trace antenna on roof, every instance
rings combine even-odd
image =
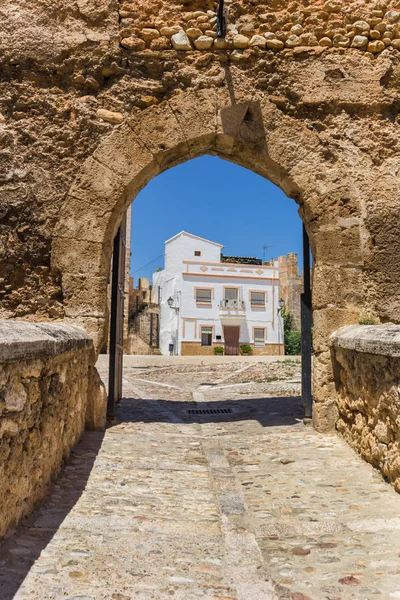
[[[263,263],[265,263],[266,259],[266,250],[269,248],[274,247],[271,245],[264,245],[263,248]]]

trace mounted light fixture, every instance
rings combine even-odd
[[[224,0],[219,0],[219,4],[217,12],[217,38],[224,38],[226,34],[226,15],[224,5]]]
[[[172,309],[178,312],[179,312],[179,306],[174,306],[174,298],[170,296],[167,301],[168,306]]]
[[[280,300],[278,302],[279,307],[277,311],[279,315],[284,307],[285,307],[285,303],[284,299],[280,298]]]

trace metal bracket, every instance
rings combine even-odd
[[[224,0],[220,0],[217,12],[217,38],[224,38],[226,34],[226,14],[224,6]]]

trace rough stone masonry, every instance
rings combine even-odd
[[[357,323],[361,312],[371,312],[383,322],[398,322],[400,299],[399,237],[400,213],[399,152],[400,12],[395,1],[298,0],[226,1],[228,32],[225,40],[216,40],[216,3],[208,0],[178,1],[55,0],[50,3],[15,0],[0,7],[0,278],[0,317],[35,321],[62,320],[84,326],[100,348],[106,316],[106,287],[113,238],[122,214],[142,187],[160,172],[183,161],[209,152],[255,171],[281,187],[298,205],[310,238],[315,265],[313,287],[315,333],[314,388],[314,422],[320,430],[332,429],[339,415],[328,338],[339,326]]]
[[[93,385],[93,344],[91,339],[84,331],[70,325],[21,323],[9,321],[0,321],[0,538],[9,533],[11,528],[23,517],[29,514],[34,504],[46,494],[50,480],[58,471],[64,459],[68,457],[71,449],[80,438],[85,426],[95,428],[105,424],[100,422],[105,397],[99,398]],[[98,402],[97,411],[93,402],[96,397]],[[100,421],[94,421],[99,412]]]
[[[382,325],[378,326],[352,326],[343,328],[331,337],[331,348],[338,392],[338,400],[339,418],[336,425],[337,429],[350,445],[368,462],[381,471],[385,478],[400,492],[400,445],[399,441],[400,421],[400,388],[399,383],[400,361],[400,327],[393,325]]]

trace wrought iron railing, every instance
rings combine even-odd
[[[227,299],[223,299],[220,303],[220,308],[231,309],[241,309],[241,310],[245,309],[245,302],[243,301]]]

